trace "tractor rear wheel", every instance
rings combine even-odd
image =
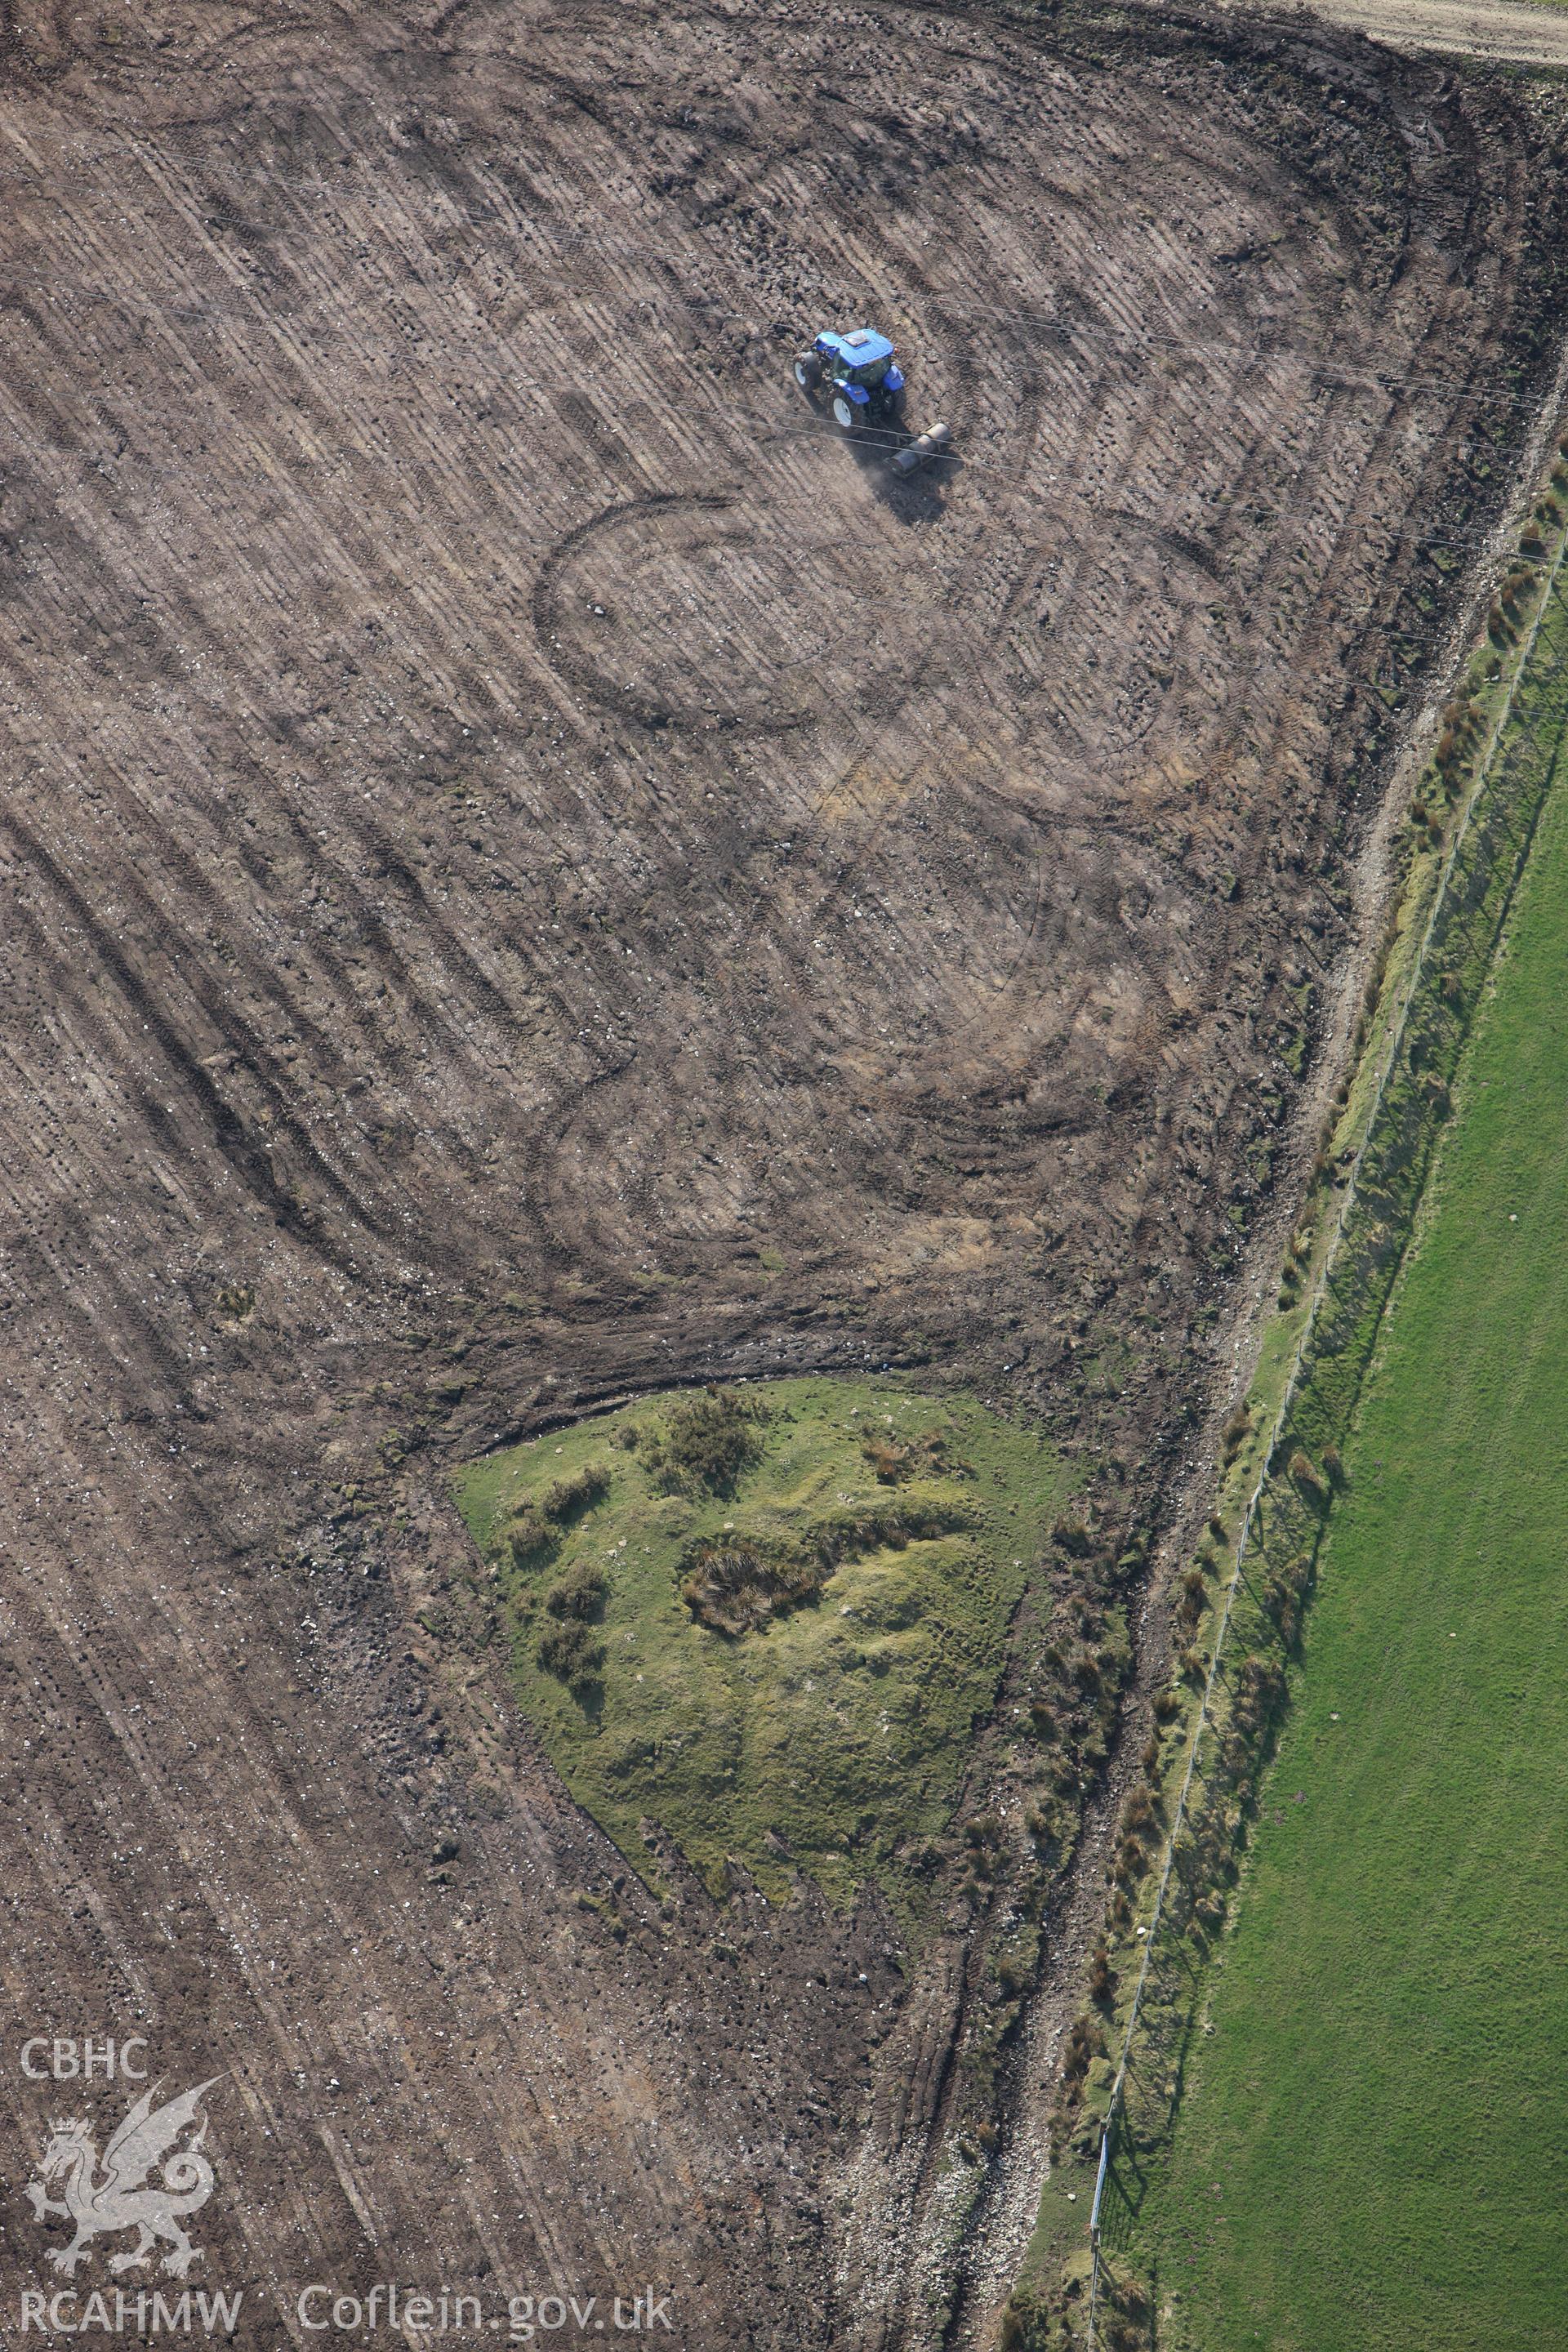
[[[846,431],[854,430],[859,420],[859,413],[856,405],[850,402],[846,394],[839,393],[835,395],[832,404],[832,413],[837,423]]]
[[[821,383],[823,370],[821,359],[814,350],[807,349],[797,354],[794,365],[795,377],[798,386],[808,394],[814,392]]]

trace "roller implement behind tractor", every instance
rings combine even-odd
[[[896,433],[900,425],[905,379],[897,363],[893,343],[878,331],[862,327],[843,333],[826,329],[796,355],[794,371],[797,385],[812,398],[826,391],[836,423],[847,434],[880,425]],[[900,473],[910,473],[949,450],[952,431],[940,422],[897,451],[891,462]]]

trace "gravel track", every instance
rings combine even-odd
[[[1494,0],[1494,5],[1476,5],[1473,0],[1332,0],[1313,11],[1331,25],[1346,27],[1396,49],[1457,54],[1518,66],[1568,68],[1568,12],[1554,5],[1531,5],[1531,0]]]

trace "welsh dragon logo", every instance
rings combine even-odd
[[[126,2115],[105,2147],[101,2172],[89,2121],[79,2119],[55,2123],[36,2178],[26,2187],[36,2218],[58,2217],[74,2222],[76,2235],[67,2246],[49,2249],[47,2259],[58,2270],[72,2276],[95,2237],[136,2230],[136,2245],[110,2256],[108,2268],[116,2274],[143,2263],[158,2240],[170,2247],[161,2263],[163,2272],[182,2277],[201,2256],[180,2222],[205,2204],[215,2184],[213,2168],[202,2151],[207,2126],[199,2110],[203,2097],[221,2077],[214,2077],[154,2109],[160,2085],[154,2084]],[[63,2183],[60,2199],[50,2198],[49,2186]],[[195,2124],[195,2135],[178,2145]]]

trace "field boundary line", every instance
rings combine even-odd
[[[1563,530],[1493,720],[1434,885],[1426,921],[1386,1028],[1381,1064],[1321,1262],[1258,1471],[1245,1507],[1197,1715],[1194,1720],[1181,1786],[1164,1844],[1163,1863],[1103,2126],[1089,2226],[1090,2275],[1087,2331],[1088,2352],[1095,2352],[1095,2322],[1100,2261],[1100,2214],[1110,2158],[1143,1996],[1203,1738],[1209,1724],[1212,1700],[1255,1517],[1275,1464],[1358,1189],[1362,1170],[1417,996],[1438,919],[1447,905],[1454,870],[1478,807],[1490,782],[1501,738],[1512,716],[1520,687],[1530,670],[1541,631],[1568,555],[1568,530]]]

